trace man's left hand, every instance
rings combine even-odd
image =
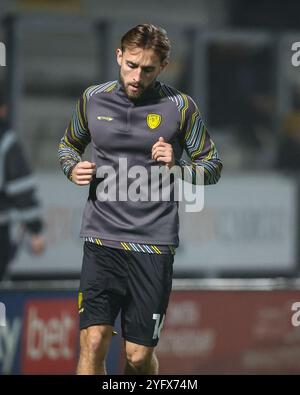
[[[153,145],[152,150],[152,159],[157,160],[155,161],[163,162],[167,165],[169,169],[173,167],[175,163],[175,161],[173,149],[172,145],[168,143],[166,143],[163,137],[159,137],[159,140]]]

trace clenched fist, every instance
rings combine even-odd
[[[159,140],[153,145],[152,150],[152,159],[156,160],[157,161],[163,162],[170,168],[174,166],[175,162],[172,144],[166,143],[163,137],[159,137]]]
[[[80,162],[73,168],[72,173],[72,178],[71,178],[74,183],[78,185],[88,185],[91,181],[93,176],[96,172],[96,165],[97,164],[86,161],[82,161],[84,162]]]

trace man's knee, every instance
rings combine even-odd
[[[137,346],[137,347],[126,350],[126,357],[129,364],[137,369],[140,369],[145,367],[149,365],[150,364],[154,354],[154,349],[149,347],[141,346]]]
[[[83,348],[92,353],[96,353],[100,351],[104,350],[108,347],[111,337],[111,332],[112,334],[111,328],[103,326],[96,326],[94,327],[90,327],[85,330],[81,332],[81,337],[83,341],[81,342],[82,348]]]

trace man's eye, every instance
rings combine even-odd
[[[155,70],[152,68],[145,68],[144,71],[146,73],[151,73]]]

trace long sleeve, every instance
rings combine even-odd
[[[191,164],[182,159],[175,162],[184,169],[187,165],[192,174],[192,183],[197,184],[197,170],[204,171],[204,183],[205,185],[217,183],[220,177],[222,168],[223,166],[215,146],[204,124],[197,106],[189,96],[184,95],[185,105],[182,112],[181,132],[179,141],[185,151],[191,160]]]
[[[74,112],[70,122],[67,128],[63,137],[60,142],[58,152],[58,158],[62,169],[66,176],[70,179],[72,170],[77,163],[81,161],[81,157],[84,152],[86,147],[90,142],[91,140],[86,113],[87,99],[87,89],[80,98],[77,103],[76,108]]]
[[[16,210],[18,219],[22,222],[31,233],[38,233],[42,230],[43,224],[38,200],[36,196],[36,184],[30,168],[26,159],[22,148],[18,141],[14,132],[8,131],[5,136],[3,147],[5,147],[5,152],[3,157],[4,161],[4,170],[3,191],[7,197],[9,208]]]

